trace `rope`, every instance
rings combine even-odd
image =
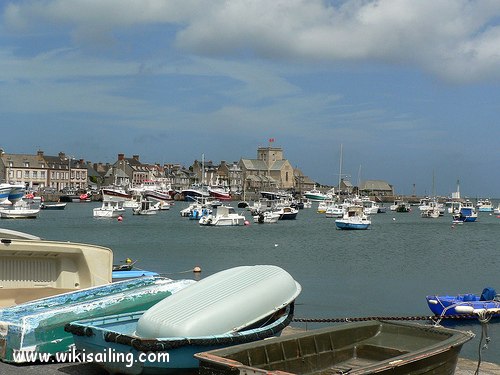
[[[481,336],[479,341],[478,352],[478,362],[477,367],[473,375],[478,375],[479,373],[481,363],[482,359],[482,350],[488,349],[488,345],[491,339],[488,335],[488,324],[492,317],[493,317],[493,313],[484,310],[477,313],[477,316],[482,328],[481,332]],[[484,339],[485,341],[484,345],[482,344]]]

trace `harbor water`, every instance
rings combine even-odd
[[[421,217],[417,206],[409,213],[390,212],[373,215],[371,230],[347,231],[336,230],[334,220],[316,212],[317,202],[312,208],[300,210],[296,220],[279,221],[275,224],[255,224],[248,211],[240,208],[251,225],[238,227],[205,227],[192,220],[180,216],[179,212],[187,203],[177,202],[169,211],[160,211],[157,215],[137,216],[128,210],[121,221],[115,219],[93,218],[92,209],[100,203],[68,203],[64,211],[42,210],[37,219],[27,220],[1,219],[0,227],[26,232],[47,239],[88,243],[110,247],[114,253],[115,264],[127,258],[137,260],[136,267],[161,273],[173,278],[202,278],[224,269],[241,265],[274,264],[286,270],[304,287],[296,306],[296,317],[322,319],[383,316],[388,317],[432,316],[424,296],[431,294],[480,293],[485,286],[492,286],[500,293],[500,219],[491,213],[480,212],[477,222],[453,226],[450,214],[434,219]],[[463,330],[472,330],[477,336],[463,346],[461,357],[477,360],[481,335],[481,324],[475,320],[446,322],[442,325]],[[486,326],[490,342],[481,352],[483,361],[500,363],[500,319],[494,319]],[[326,323],[294,323],[299,327],[308,328],[322,327]],[[197,265],[203,271],[198,274],[191,272]]]

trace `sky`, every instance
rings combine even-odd
[[[500,198],[500,147],[500,0],[427,0],[230,0],[22,0],[0,2],[0,146],[7,153],[57,155],[61,152],[93,162],[115,162],[119,153],[139,156],[144,163],[180,163],[189,167],[195,160],[232,161],[257,158],[257,147],[270,145],[282,148],[286,159],[319,184],[337,185],[340,172],[355,184],[367,180],[384,180],[393,185],[397,194],[448,195],[457,190],[458,180],[462,196]]]

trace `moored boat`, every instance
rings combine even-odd
[[[263,211],[265,212],[260,212],[253,216],[254,222],[257,223],[261,224],[266,223],[277,223],[280,217],[280,214],[276,212],[270,211]]]
[[[370,374],[398,375],[415,374],[423,375],[440,374],[452,375],[455,371],[459,353],[464,343],[473,338],[475,334],[434,326],[402,322],[370,321],[344,324],[251,343],[195,354],[200,363],[199,375],[259,374],[277,375],[282,374],[347,374],[351,375]]]
[[[158,213],[159,209],[152,201],[144,199],[142,199],[139,203],[138,207],[132,209],[133,214],[136,215],[153,215]]]
[[[447,316],[451,315],[459,317],[462,316],[465,318],[476,318],[472,314],[481,310],[492,309],[498,309],[498,311],[492,315],[495,317],[500,317],[500,295],[496,293],[495,289],[488,287],[483,289],[481,294],[468,293],[455,295],[431,295],[426,297],[428,305],[432,312],[436,315],[443,316],[443,315]]]
[[[215,213],[202,216],[199,220],[199,225],[210,226],[237,226],[244,225],[246,220],[245,216],[238,213],[236,211],[233,207],[225,206],[220,206],[216,209]]]
[[[0,351],[0,359],[5,362],[13,362],[17,363],[30,362],[30,357],[15,355],[20,352],[31,352],[52,354],[69,350],[74,344],[72,335],[64,330],[64,326],[72,321],[101,316],[146,310],[166,297],[168,297],[196,281],[190,280],[174,280],[158,277],[143,277],[135,279],[123,281],[54,296],[29,302],[16,306],[0,309],[0,319],[3,328],[0,332],[0,342],[2,342],[2,351]]]
[[[132,354],[131,367],[125,363],[109,362],[100,363],[108,372],[130,374],[153,373],[166,373],[182,370],[194,370],[199,366],[193,355],[198,352],[261,339],[279,334],[290,322],[293,316],[293,304],[301,290],[300,285],[285,271],[279,267],[267,265],[237,267],[222,271],[203,279],[155,305],[147,311],[134,314],[123,314],[71,323],[65,328],[73,334],[77,349],[89,353],[98,353],[109,349],[118,354]],[[138,358],[146,358],[145,353],[156,354],[148,357],[148,361],[139,361]],[[168,354],[169,361],[161,360],[163,354]]]
[[[300,209],[289,206],[283,206],[272,210],[273,213],[277,213],[279,216],[279,220],[293,220],[297,217],[299,210]]]
[[[304,197],[309,200],[314,201],[323,201],[329,198],[329,195],[324,193],[323,193],[314,186],[314,188],[308,191],[305,191],[303,194]]]
[[[476,210],[472,203],[473,202],[467,201],[460,203],[460,207],[458,213],[454,214],[453,217],[454,221],[465,222],[475,222],[477,219],[478,215]]]
[[[48,203],[42,202],[40,205],[40,209],[47,210],[62,210],[66,208],[67,203],[62,202],[56,203]]]
[[[12,189],[12,185],[8,183],[1,183],[0,186],[0,204],[9,203],[8,200],[9,195]]]
[[[10,306],[45,297],[96,286],[111,283],[112,252],[109,248],[87,244],[41,240],[35,236],[11,231],[1,230],[0,235],[1,239],[0,248],[0,306]]]
[[[93,209],[93,216],[96,217],[112,218],[116,218],[123,215],[126,211],[123,205],[123,200],[103,200],[101,207],[97,207]]]
[[[126,192],[123,188],[119,187],[110,187],[106,188],[102,188],[101,191],[103,201],[123,201],[132,199],[132,195]]]
[[[363,206],[358,205],[354,205],[346,208],[342,218],[336,219],[335,222],[337,229],[348,230],[364,230],[369,228],[371,224],[371,221],[367,215],[363,212]]]
[[[0,208],[0,218],[9,219],[34,219],[38,217],[41,208],[33,208],[21,201],[19,201],[9,207],[5,208]]]

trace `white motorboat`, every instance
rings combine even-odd
[[[244,225],[246,220],[245,216],[237,213],[233,207],[225,206],[224,205],[218,207],[215,214],[211,214],[201,217],[199,221],[199,225],[212,226],[235,226]]]
[[[339,229],[350,230],[357,230],[368,229],[371,224],[371,221],[367,215],[363,211],[363,207],[359,205],[354,205],[347,208],[345,212],[343,217],[335,220],[336,227]]]
[[[40,207],[33,207],[28,203],[20,200],[11,206],[0,208],[0,217],[8,219],[32,219],[37,218],[40,211]]]
[[[289,206],[282,206],[272,210],[272,212],[279,214],[279,220],[291,220],[296,219],[296,217],[299,211],[299,209]]]
[[[104,200],[101,207],[95,208],[93,210],[93,215],[94,217],[117,218],[125,213],[125,209],[123,206],[124,200]]]
[[[135,208],[132,210],[134,215],[152,215],[157,214],[159,210],[158,209],[154,204],[152,201],[143,199],[139,202],[139,206]]]
[[[257,214],[253,216],[254,222],[257,223],[261,224],[266,223],[277,223],[280,217],[280,214],[272,211],[265,211]]]
[[[339,204],[333,203],[327,207],[325,213],[325,217],[330,218],[341,218],[344,214],[346,207],[344,204]]]
[[[376,202],[369,199],[362,198],[362,202],[364,209],[364,213],[367,215],[377,214],[379,210],[379,206]]]

